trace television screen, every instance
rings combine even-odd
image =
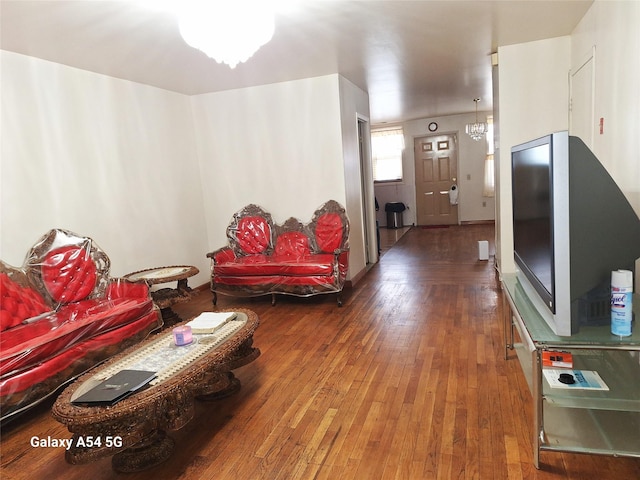
[[[610,294],[611,272],[618,269],[634,270],[634,264],[640,256],[640,219],[616,183],[590,149],[578,138],[565,131],[552,133],[544,137],[511,147],[514,254],[518,282],[536,310],[557,336],[569,336],[577,333],[581,327],[609,325],[611,317]]]
[[[512,151],[512,159],[514,250],[516,263],[551,310],[555,314],[554,271],[552,183],[552,154],[551,137],[545,137],[516,148]]]

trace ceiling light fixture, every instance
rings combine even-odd
[[[224,2],[206,2],[187,2],[178,14],[179,26],[180,33],[187,44],[201,51],[219,63],[225,63],[233,69],[239,63],[247,61],[258,49],[270,41],[274,32],[274,13],[268,2],[246,2],[242,1]]]
[[[481,99],[476,97],[473,101],[475,102],[475,107],[476,119],[475,123],[471,123],[466,125],[466,133],[471,136],[472,139],[478,141],[484,137],[488,130],[488,126],[486,122],[478,122],[478,103]]]

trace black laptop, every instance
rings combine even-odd
[[[121,371],[94,387],[90,390],[72,401],[73,404],[92,405],[112,405],[133,393],[142,389],[152,380],[156,377],[156,372],[139,370],[121,370]]]

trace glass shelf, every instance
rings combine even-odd
[[[544,438],[540,446],[541,450],[567,451],[585,453],[640,457],[640,416],[634,413],[609,410],[597,410],[562,408],[544,405]]]
[[[543,375],[543,395],[547,403],[565,407],[636,412],[640,412],[640,365],[638,352],[611,350],[574,350],[566,349],[573,354],[574,369],[581,370],[592,370],[597,372],[609,389],[608,391],[594,390],[567,390],[551,388]]]
[[[598,326],[581,326],[579,332],[570,336],[559,336],[554,333],[539,313],[520,284],[515,274],[503,274],[502,283],[507,290],[521,317],[533,342],[540,344],[566,346],[571,345],[579,347],[584,346],[596,346],[600,348],[618,347],[635,349],[635,347],[640,347],[640,329],[635,321],[632,336],[624,337],[612,335],[610,331],[610,325]],[[633,306],[636,317],[640,317],[640,295],[634,293]]]
[[[640,457],[640,327],[635,323],[633,333],[629,338],[611,335],[609,325],[594,327],[582,326],[577,334],[565,337],[555,335],[523,290],[514,274],[507,274],[502,277],[505,311],[505,346],[515,350],[532,393],[533,401],[533,464],[539,468],[541,450],[636,457]],[[545,377],[542,364],[543,351],[558,351],[571,352],[573,359],[573,370],[596,371],[607,386],[609,390],[588,390],[552,388]],[[640,296],[634,294],[634,313],[640,319]],[[519,339],[515,338],[514,331],[517,331]]]

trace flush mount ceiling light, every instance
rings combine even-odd
[[[478,122],[478,103],[481,99],[476,97],[473,101],[475,102],[475,109],[476,119],[475,123],[471,123],[466,125],[466,133],[471,136],[472,139],[478,141],[484,137],[488,130],[488,125],[484,122]]]
[[[178,13],[178,18],[180,34],[188,45],[201,51],[219,63],[225,63],[233,69],[239,63],[247,61],[258,49],[270,41],[274,32],[274,12],[269,2],[239,1],[203,1],[197,2],[193,1],[185,3]]]

